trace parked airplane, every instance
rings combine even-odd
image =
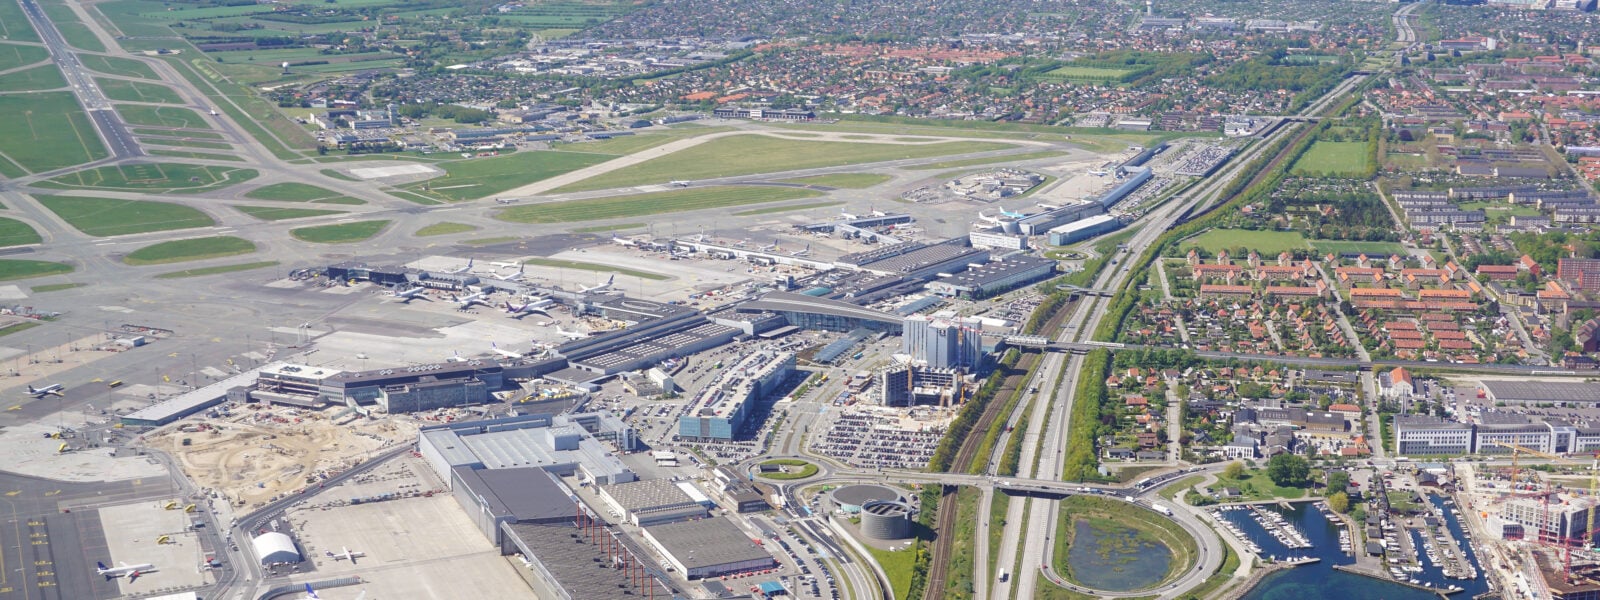
[[[469,257],[469,262],[464,266],[456,269],[444,271],[445,273],[452,274],[461,274],[469,272],[473,267],[474,259]]]
[[[515,262],[491,262],[489,266],[499,269],[503,268],[507,269],[520,266],[521,263]]]
[[[808,243],[803,249],[795,251],[789,253],[790,256],[797,257],[803,257],[809,255],[811,251],[811,245]]]
[[[423,294],[427,291],[427,288],[419,286],[414,288],[394,292],[394,297],[401,299],[402,302],[409,303],[409,301],[416,299],[427,299]]]
[[[306,600],[320,600],[320,596],[318,596],[309,583],[305,584]]]
[[[759,251],[766,252],[777,251],[779,248],[779,244],[775,241],[773,244],[760,246],[758,248]]]
[[[840,211],[840,215],[843,219],[850,220],[855,220],[860,218],[858,215],[847,212],[841,208]]]
[[[465,296],[452,296],[452,300],[460,305],[463,309],[468,308],[476,304],[482,304],[484,299],[486,298],[486,294],[482,292],[478,292]]]
[[[63,391],[65,387],[60,383],[48,385],[42,388],[35,388],[29,384],[28,388],[28,392],[36,398],[41,398],[48,395],[52,395],[60,397],[64,397]]]
[[[519,359],[524,357],[526,355],[512,351],[503,349],[499,349],[495,343],[491,342],[492,351],[496,353],[511,359]]]
[[[458,351],[452,350],[452,355],[446,358],[446,361],[451,363],[466,362],[469,360],[468,359],[459,355]]]
[[[1019,219],[1026,218],[1028,215],[1018,212],[1008,211],[1002,208],[1000,212],[1002,216],[1014,219]]]
[[[687,180],[674,180],[669,183],[673,186],[678,187],[689,187],[692,182]]]
[[[516,282],[523,280],[525,277],[525,265],[518,265],[517,271],[504,275],[498,275],[501,280]]]
[[[544,309],[555,303],[553,299],[547,298],[530,301],[520,305],[513,305],[509,301],[505,302],[503,306],[507,313],[519,318],[522,315],[529,313],[538,313],[548,317],[551,315]]]
[[[329,551],[325,551],[327,556],[335,559],[336,560],[350,560],[354,564],[356,563],[356,559],[366,556],[363,552],[349,550],[348,547],[343,547],[343,553],[335,553],[330,550]]]
[[[978,213],[978,217],[981,221],[993,224],[1000,224],[1004,221],[999,217],[992,217],[981,211]]]
[[[627,247],[635,246],[637,243],[634,239],[619,237],[613,233],[610,238],[610,241],[615,244]]]
[[[557,333],[562,336],[572,340],[584,339],[594,334],[591,333],[580,332],[574,331],[568,331],[558,325],[557,329]]]
[[[145,572],[154,570],[154,565],[146,563],[147,564],[130,565],[126,563],[119,563],[119,567],[109,567],[102,562],[97,562],[97,573],[103,576],[108,580],[126,575],[130,577],[130,581],[135,579]]]
[[[580,286],[580,293],[586,293],[604,291],[610,289],[614,281],[614,274],[607,278],[605,283],[595,286],[583,287],[585,286]]]

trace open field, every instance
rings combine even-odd
[[[1247,501],[1269,500],[1277,498],[1294,499],[1306,496],[1306,489],[1278,486],[1268,477],[1265,469],[1247,469],[1243,478],[1237,479],[1224,478],[1219,471],[1217,481],[1210,486],[1214,489],[1229,487],[1238,488],[1243,496],[1238,500]]]
[[[30,260],[0,259],[0,280],[13,280],[68,273],[72,272],[75,268],[70,265],[52,262]]]
[[[143,265],[164,264],[222,257],[250,253],[256,251],[256,245],[248,240],[231,236],[216,236],[163,242],[140,248],[124,256],[123,262],[130,265]]]
[[[0,70],[7,70],[26,65],[42,62],[49,59],[48,52],[42,46],[30,46],[6,43],[0,43]]]
[[[1364,142],[1343,142],[1317,141],[1310,148],[1293,166],[1291,174],[1299,176],[1307,175],[1358,176],[1370,169],[1373,158],[1367,154],[1368,144]]]
[[[325,204],[336,204],[355,205],[366,204],[363,200],[342,195],[336,192],[308,184],[293,182],[267,185],[247,192],[243,195],[248,198],[263,200],[293,202],[305,202]]]
[[[160,79],[153,69],[144,63],[133,59],[86,54],[79,54],[78,57],[83,66],[89,69],[100,73],[155,80]]]
[[[376,235],[392,222],[388,220],[371,220],[301,228],[291,230],[290,234],[297,239],[308,242],[333,244],[357,242],[368,239]]]
[[[520,223],[552,223],[588,221],[632,217],[800,199],[821,196],[821,192],[797,188],[715,186],[555,203],[530,204],[512,207],[493,215],[496,219]]]
[[[279,261],[262,261],[256,262],[191,269],[164,273],[154,276],[158,279],[177,279],[243,271],[279,265]]]
[[[179,150],[147,149],[147,153],[153,156],[159,156],[186,159],[194,159],[224,161],[235,162],[244,162],[245,159],[236,156]]]
[[[192,148],[208,150],[219,150],[224,151],[233,149],[231,145],[225,143],[153,137],[140,137],[139,142],[144,145],[167,146],[181,148]]]
[[[95,78],[95,82],[109,99],[117,101],[171,104],[183,104],[182,100],[174,89],[160,84],[105,78]]]
[[[1195,237],[1182,241],[1181,248],[1196,246],[1214,255],[1220,250],[1226,249],[1230,251],[1239,247],[1255,250],[1263,256],[1275,256],[1284,251],[1309,249],[1310,246],[1299,232],[1262,231],[1223,229],[1213,229]]]
[[[52,284],[33,286],[29,290],[35,293],[45,293],[73,289],[90,285],[86,283],[62,283],[60,284]]]
[[[806,185],[848,189],[862,189],[872,187],[891,180],[892,176],[873,173],[840,173],[779,180],[780,182]]]
[[[206,188],[227,186],[250,180],[257,176],[258,172],[252,169],[173,163],[145,163],[119,166],[108,166],[66,174],[47,180],[52,184],[41,187],[80,188],[122,190],[146,190],[151,191],[172,190],[200,191]]]
[[[92,32],[64,2],[56,2],[49,0],[44,0],[38,4],[60,32],[62,38],[71,46],[79,49],[97,52],[103,52],[107,49]]]
[[[0,96],[0,114],[9,116],[0,120],[0,153],[23,168],[33,172],[53,170],[104,158],[106,152],[88,117],[83,113],[73,96],[65,92],[46,92],[35,94]]]
[[[610,224],[575,228],[570,231],[576,233],[594,233],[615,231],[648,227],[646,223],[621,223],[619,224]]]
[[[632,154],[676,140],[726,131],[733,131],[733,127],[721,126],[707,126],[692,124],[679,124],[664,128],[653,128],[634,135],[616,137],[608,139],[556,145],[552,150],[601,154],[622,155]]]
[[[883,569],[888,579],[895,598],[906,598],[909,593],[912,577],[915,567],[917,553],[927,552],[926,548],[919,542],[915,547],[897,551],[883,550],[867,546],[868,551],[876,561]]]
[[[156,107],[137,105],[120,105],[115,108],[120,115],[129,125],[136,125],[198,129],[211,129],[210,125],[196,112],[188,108],[180,107]]]
[[[272,221],[321,216],[346,213],[346,211],[318,209],[295,208],[268,206],[251,206],[237,205],[232,207],[259,220]]]
[[[1118,81],[1123,77],[1136,71],[1132,69],[1120,69],[1069,65],[1056,68],[1043,74],[1040,78],[1065,80],[1077,83],[1086,83],[1101,84]]]
[[[40,243],[43,239],[33,228],[24,222],[13,219],[0,217],[0,247],[7,247]]]
[[[85,197],[37,195],[36,200],[74,227],[88,235],[100,237],[213,226],[215,222],[201,211],[186,206],[162,202]]]
[[[21,9],[20,5],[14,2],[0,2],[0,37],[9,41],[26,42],[40,42],[40,39]]]
[[[845,204],[844,202],[817,202],[813,203],[808,203],[758,208],[731,213],[735,216],[753,216],[767,214],[771,214],[794,211],[837,206]]]
[[[208,131],[176,130],[141,128],[133,128],[132,133],[139,136],[159,136],[191,140],[200,140],[223,141],[227,139],[222,134]]]
[[[616,266],[585,262],[545,258],[532,258],[522,261],[527,264],[550,267],[601,272],[611,272],[631,277],[635,277],[657,281],[669,280],[669,277],[658,273],[640,271]]]
[[[757,135],[736,135],[714,139],[702,144],[556,189],[556,193],[625,187],[647,184],[661,184],[680,179],[703,179],[896,160],[990,151],[1010,148],[1009,144],[986,142],[946,142],[916,145],[860,143],[799,140]]]
[[[474,226],[460,223],[446,222],[442,222],[426,226],[416,231],[413,235],[420,237],[424,237],[445,235],[449,235],[474,231],[480,228]]]
[[[988,157],[963,160],[946,161],[906,167],[910,170],[937,170],[1003,163],[1012,163],[1066,155],[1066,152],[1054,151],[1038,151],[998,157]]]
[[[447,162],[438,165],[446,171],[446,176],[407,186],[411,192],[440,201],[453,202],[480,198],[610,160],[614,156],[571,152],[527,151],[504,156]]]
[[[1372,256],[1387,256],[1395,254],[1403,254],[1407,251],[1401,244],[1392,242],[1338,241],[1332,240],[1316,240],[1309,242],[1318,254],[1330,253],[1347,254],[1358,254],[1362,253]]]
[[[25,69],[4,75],[0,75],[0,92],[36,91],[58,89],[67,87],[66,81],[54,64],[44,64],[39,66]]]

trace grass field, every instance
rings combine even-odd
[[[438,164],[447,172],[445,176],[407,186],[413,193],[439,201],[454,202],[481,198],[572,171],[611,160],[613,156],[572,152],[530,151],[497,157],[469,159]]]
[[[147,153],[153,156],[158,156],[185,159],[197,159],[236,162],[244,162],[244,159],[237,156],[179,150],[147,149]]]
[[[50,179],[51,187],[126,190],[170,191],[174,190],[201,191],[207,188],[224,187],[250,180],[257,176],[258,172],[252,169],[198,165],[179,163],[145,163],[119,166],[109,166],[71,173]]]
[[[27,330],[41,325],[41,322],[31,321],[22,321],[0,328],[0,337]]]
[[[7,247],[40,243],[43,239],[33,228],[24,222],[13,219],[0,217],[0,247]]]
[[[821,196],[821,192],[798,188],[716,186],[554,203],[530,204],[510,208],[493,215],[496,219],[520,223],[552,223],[588,221],[632,217],[800,199]]]
[[[588,141],[554,146],[552,150],[574,152],[618,155],[632,154],[677,140],[720,132],[734,130],[725,126],[688,126],[678,126],[635,135],[623,136],[602,140]]]
[[[449,235],[468,232],[480,229],[475,226],[460,223],[446,222],[442,222],[426,226],[416,231],[413,235],[423,237]]]
[[[159,136],[191,140],[223,141],[226,139],[222,134],[208,131],[178,131],[162,129],[150,129],[136,128],[131,130],[135,135],[144,136]]]
[[[795,459],[775,459],[766,461],[760,464],[779,467],[784,469],[777,471],[760,473],[759,476],[769,479],[778,480],[788,480],[801,479],[815,475],[819,470],[818,466],[805,460]]]
[[[59,284],[52,284],[33,286],[29,290],[35,293],[45,293],[68,290],[87,286],[87,283],[61,283]]]
[[[620,274],[629,277],[635,277],[658,281],[671,279],[669,277],[658,273],[641,271],[620,267],[595,263],[544,258],[530,258],[522,262],[532,265],[599,272],[608,272]]]
[[[40,46],[30,46],[6,43],[0,43],[0,70],[5,70],[45,61],[49,59],[48,51]]]
[[[1328,240],[1315,240],[1310,243],[1318,254],[1332,253],[1343,254],[1358,254],[1363,253],[1369,256],[1381,256],[1385,257],[1395,254],[1403,254],[1407,251],[1401,244],[1392,242],[1338,241]]]
[[[318,172],[324,175],[335,179],[354,182],[359,180],[343,173],[335,169],[323,169]]]
[[[908,145],[798,140],[756,135],[737,135],[714,139],[693,147],[556,189],[558,193],[666,183],[673,180],[713,178],[886,161],[998,150],[1013,147],[1008,144],[985,142],[948,142],[920,145]]]
[[[267,185],[247,192],[243,195],[249,198],[263,200],[293,202],[306,202],[322,204],[334,204],[355,205],[366,204],[363,200],[342,195],[336,192],[312,185],[294,182]]]
[[[93,126],[72,95],[65,92],[47,92],[35,94],[15,95],[0,95],[0,113],[8,117],[0,120],[0,153],[30,172],[54,170],[104,158],[107,154]]]
[[[1116,81],[1134,71],[1133,69],[1119,69],[1070,65],[1060,67],[1043,74],[1040,78],[1055,79],[1084,83],[1095,83],[1102,84]]]
[[[1119,500],[1090,496],[1073,496],[1062,501],[1054,545],[1053,566],[1057,573],[1073,583],[1079,583],[1068,562],[1068,547],[1072,544],[1077,520],[1086,520],[1098,528],[1131,528],[1136,531],[1135,540],[1159,542],[1170,550],[1172,558],[1163,582],[1189,570],[1199,557],[1197,542],[1174,522],[1154,512]],[[1103,539],[1099,553],[1116,552],[1116,548],[1107,548]]]
[[[1197,246],[1214,255],[1220,250],[1226,249],[1230,251],[1241,246],[1256,251],[1263,256],[1275,256],[1284,251],[1299,249],[1303,250],[1311,247],[1299,232],[1262,231],[1219,229],[1212,229],[1198,236],[1185,240],[1181,244],[1181,248]]]
[[[120,105],[116,107],[118,114],[130,125],[135,125],[197,129],[211,129],[210,125],[196,112],[190,109],[182,107],[155,107],[139,105]]]
[[[1371,168],[1374,157],[1368,155],[1366,142],[1343,142],[1317,141],[1311,147],[1293,166],[1291,174],[1301,176],[1312,176],[1325,174],[1337,177],[1361,175]]]
[[[67,85],[64,78],[54,64],[46,64],[25,69],[4,75],[0,75],[0,92],[38,91],[63,88]]]
[[[88,235],[100,237],[214,226],[215,222],[201,211],[182,205],[162,202],[83,197],[36,195],[38,201],[71,225]]]
[[[301,228],[291,230],[290,234],[297,239],[308,242],[332,244],[357,242],[368,239],[376,235],[392,222],[388,220],[371,220]]]
[[[154,80],[160,79],[153,69],[143,62],[126,58],[102,56],[90,54],[79,54],[78,57],[81,63],[88,69],[105,74],[117,75]]]
[[[267,221],[272,221],[321,216],[336,214],[343,214],[347,211],[320,209],[312,209],[266,206],[232,206],[237,210],[256,218]]]
[[[612,224],[575,228],[571,230],[574,233],[594,233],[615,231],[648,227],[646,223],[622,223],[620,224]]]
[[[911,170],[940,170],[1001,163],[1011,163],[1066,155],[1066,152],[1054,151],[1038,151],[997,157],[989,157],[939,162],[906,167]]]
[[[753,216],[819,208],[838,206],[845,204],[844,202],[816,202],[800,204],[768,207],[739,211],[731,214],[737,216]]]
[[[117,101],[157,103],[166,104],[180,104],[184,102],[172,88],[160,84],[105,78],[95,78],[95,82],[109,99]]]
[[[37,34],[17,3],[10,3],[0,2],[0,36],[9,41],[26,42],[37,42],[41,41]]]
[[[0,259],[0,281],[5,281],[52,275],[69,273],[75,269],[70,265],[52,262],[29,260]]]
[[[138,139],[141,144],[163,146],[182,148],[191,148],[209,150],[219,150],[224,151],[233,149],[231,145],[224,143],[216,142],[154,137],[142,137]]]
[[[847,189],[863,189],[878,185],[893,179],[888,175],[869,173],[842,173],[821,175],[778,180],[784,183],[792,183],[813,186]]]
[[[248,240],[231,236],[216,236],[163,242],[140,248],[124,256],[123,262],[130,265],[149,265],[200,260],[251,253],[256,251],[256,245]]]
[[[67,44],[80,49],[98,52],[103,52],[107,49],[92,32],[65,3],[46,0],[39,2],[40,6],[53,23]]]
[[[1276,485],[1267,475],[1265,469],[1247,469],[1244,477],[1236,480],[1223,477],[1221,471],[1217,472],[1217,482],[1211,485],[1211,489],[1220,489],[1224,487],[1238,488],[1243,496],[1238,500],[1247,501],[1269,500],[1277,498],[1297,499],[1305,496],[1307,490],[1300,488],[1284,487]]]
[[[262,261],[256,262],[217,266],[162,273],[154,277],[158,279],[176,279],[202,276],[235,272],[270,267],[278,265],[279,261]]]
[[[892,589],[894,598],[906,598],[909,593],[912,578],[918,552],[924,552],[928,551],[921,543],[911,548],[897,551],[883,550],[867,546],[868,550],[877,563],[882,567]]]

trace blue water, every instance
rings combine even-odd
[[[1355,564],[1355,558],[1340,551],[1337,521],[1329,519],[1309,503],[1297,503],[1291,511],[1272,506],[1268,508],[1283,515],[1305,533],[1315,547],[1308,549],[1290,550],[1265,531],[1251,516],[1249,511],[1222,512],[1222,517],[1237,525],[1245,535],[1262,548],[1263,556],[1275,556],[1280,559],[1290,556],[1320,557],[1323,561],[1277,572],[1267,576],[1241,600],[1438,600],[1437,594],[1375,579],[1334,570],[1333,566]],[[1464,600],[1487,589],[1481,581],[1445,580],[1435,567],[1432,573],[1417,573],[1419,581],[1431,581],[1421,576],[1436,576],[1435,587],[1454,584],[1467,588],[1466,592],[1455,594],[1450,598]]]

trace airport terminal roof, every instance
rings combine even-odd
[[[540,468],[520,468],[489,470],[476,470],[458,466],[455,472],[469,487],[482,495],[495,515],[505,514],[513,516],[516,520],[526,522],[544,522],[566,518],[570,520],[574,513],[574,502],[566,488],[557,482],[554,476]]]
[[[855,305],[847,302],[820,298],[796,293],[775,291],[767,294],[761,298],[741,305],[740,311],[764,311],[814,313],[879,322],[899,326],[902,319],[896,315]]]
[[[724,517],[713,518],[649,526],[645,528],[653,538],[668,550],[680,562],[689,569],[734,563],[751,560],[771,559],[771,555],[752,541],[751,536]]]
[[[1492,400],[1499,402],[1559,402],[1600,403],[1600,384],[1583,382],[1512,381],[1498,380],[1481,380],[1481,385]]]
[[[159,402],[122,416],[120,420],[124,423],[132,425],[162,425],[172,422],[216,404],[226,397],[228,390],[238,387],[253,387],[257,381],[261,368],[246,371],[209,385]]]

